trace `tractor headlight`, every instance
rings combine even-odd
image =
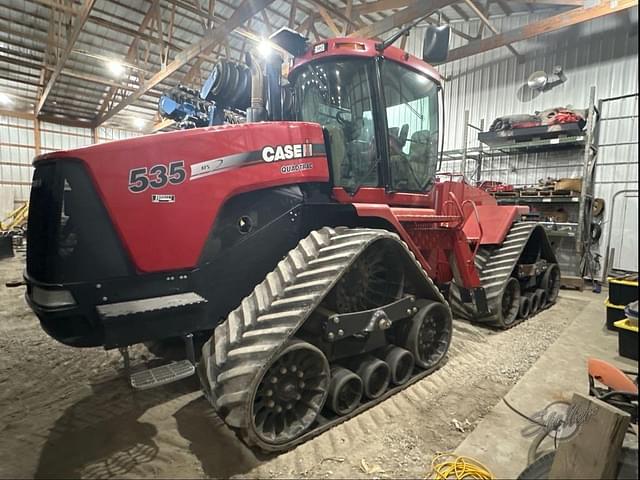
[[[71,293],[67,290],[53,290],[45,289],[35,286],[33,286],[31,294],[31,298],[33,302],[41,306],[51,308],[75,305],[75,301]]]

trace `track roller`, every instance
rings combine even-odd
[[[299,340],[293,340],[285,347],[264,372],[256,389],[251,408],[252,427],[249,434],[272,444],[285,443],[297,437],[313,424],[324,405],[329,389],[330,369],[327,359],[317,347]]]
[[[543,310],[547,306],[548,302],[548,295],[546,290],[542,289],[537,289],[536,292],[539,295],[540,299],[539,310]]]
[[[530,316],[531,302],[531,301],[530,297],[525,294],[523,294],[520,298],[520,303],[519,312],[518,314],[520,319],[526,319]]]
[[[369,399],[375,399],[382,395],[386,390],[390,382],[391,374],[389,365],[383,361],[371,355],[368,355],[363,358],[357,371],[358,376],[362,379],[364,396]]]
[[[395,385],[401,385],[407,382],[413,373],[415,362],[414,356],[406,349],[391,345],[381,352],[380,357],[389,365],[391,373],[391,382]]]
[[[329,396],[327,402],[327,406],[334,412],[339,415],[345,415],[351,412],[359,405],[362,398],[363,390],[363,383],[360,377],[350,370],[343,367],[336,366],[331,369],[331,381],[329,389]]]
[[[536,313],[540,310],[541,306],[541,294],[543,290],[541,289],[537,289],[531,296],[531,313],[532,315]]]
[[[403,341],[399,343],[413,355],[415,364],[426,370],[431,369],[440,363],[448,350],[451,339],[452,329],[452,322],[450,310],[444,304],[436,302],[430,302],[417,312],[408,324],[408,328],[401,337]]]

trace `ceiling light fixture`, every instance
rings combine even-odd
[[[12,104],[14,103],[12,98],[8,95],[2,92],[0,92],[0,104],[7,106]]]
[[[117,77],[121,76],[124,72],[125,69],[123,64],[115,60],[110,60],[107,62],[107,66],[109,70],[113,76]]]
[[[144,128],[146,125],[146,121],[143,119],[139,118],[135,118],[133,121],[134,126],[138,129],[140,130]]]
[[[264,58],[266,58],[270,56],[273,52],[273,48],[271,42],[265,39],[261,40],[257,47],[257,49],[260,55]]]

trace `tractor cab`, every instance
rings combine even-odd
[[[330,167],[334,186],[353,192],[362,187],[384,187],[389,191],[422,193],[429,190],[434,180],[438,164],[438,153],[442,138],[443,111],[442,91],[439,74],[427,63],[385,42],[339,38],[316,44],[306,49],[303,55],[295,58],[289,79],[295,101],[292,114],[294,120],[318,123],[325,129],[331,162]],[[448,40],[448,32],[438,32],[431,29],[425,39],[425,60],[432,58],[434,53],[441,56]]]
[[[341,57],[307,63],[296,70],[292,80],[295,102],[295,120],[319,123],[327,132],[334,185],[352,191],[364,186],[373,187],[384,185],[395,191],[422,192],[428,189],[435,175],[438,159],[438,141],[440,137],[441,111],[439,107],[441,90],[435,79],[395,61],[384,58]]]

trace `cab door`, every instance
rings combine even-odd
[[[378,62],[380,75],[381,102],[388,141],[386,152],[388,178],[388,189],[393,192],[427,193],[433,184],[438,163],[438,146],[440,142],[440,115],[439,102],[441,94],[439,85],[428,77],[401,64],[387,59]]]

